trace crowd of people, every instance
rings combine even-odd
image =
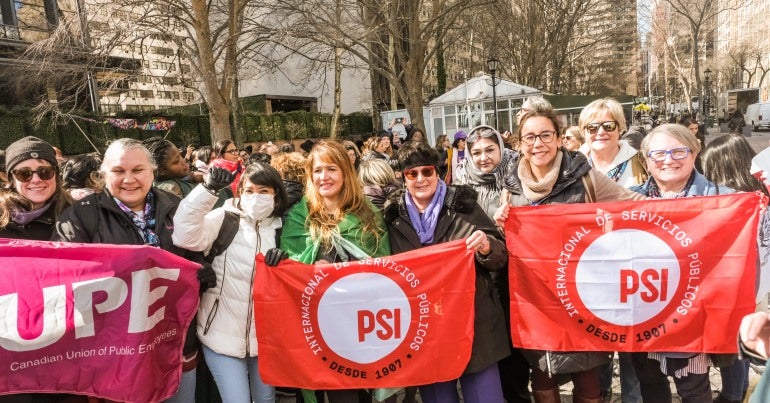
[[[263,382],[259,374],[259,343],[255,332],[251,294],[256,254],[263,253],[269,266],[288,258],[309,264],[349,261],[400,253],[461,238],[474,254],[475,286],[474,337],[470,361],[459,380],[417,386],[423,402],[434,403],[465,402],[560,402],[559,386],[566,377],[573,382],[573,402],[601,402],[612,395],[613,352],[551,352],[511,347],[510,327],[509,311],[508,254],[501,229],[511,210],[521,206],[685,197],[767,189],[749,173],[749,161],[754,154],[744,137],[728,134],[705,145],[696,122],[659,125],[648,133],[628,127],[621,104],[612,99],[598,99],[582,109],[577,126],[565,127],[544,98],[530,98],[518,114],[515,134],[484,125],[438,137],[434,148],[428,144],[424,130],[408,124],[405,138],[385,129],[362,142],[326,140],[295,145],[266,143],[255,152],[224,139],[209,147],[181,149],[159,136],[142,141],[124,138],[112,142],[103,154],[83,154],[59,161],[53,146],[36,137],[21,138],[5,149],[0,206],[0,237],[23,239],[155,246],[200,263],[201,298],[196,321],[191,325],[185,342],[182,380],[173,402],[194,402],[197,367],[205,360],[224,402],[275,402],[276,388]],[[685,403],[713,401],[708,367],[720,367],[723,386],[715,402],[739,402],[747,394],[748,360],[732,355],[634,352],[618,354],[622,402],[671,402],[670,380]],[[298,400],[340,402],[372,401],[369,392],[360,390],[298,392]],[[755,317],[745,330],[746,349],[765,357],[766,319]],[[233,228],[232,240],[223,246],[217,242],[223,228]]]

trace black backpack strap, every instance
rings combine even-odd
[[[213,243],[208,253],[205,258],[206,262],[211,263],[215,257],[223,253],[232,242],[239,228],[239,218],[238,214],[229,211],[225,211],[225,215],[217,237]]]

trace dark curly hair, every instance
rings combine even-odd
[[[66,189],[91,188],[94,186],[92,173],[99,171],[102,160],[98,154],[94,153],[76,155],[68,159],[63,165],[62,172],[63,187]]]
[[[155,136],[142,141],[142,145],[144,145],[151,154],[157,168],[156,177],[161,180],[161,174],[168,161],[168,152],[172,147],[176,147],[172,142],[161,137]]]

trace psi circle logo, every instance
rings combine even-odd
[[[668,306],[674,296],[680,281],[680,268],[678,258],[669,245],[658,237],[648,232],[634,229],[623,229],[614,231],[601,235],[588,246],[577,264],[575,277],[578,293],[585,306],[597,317],[609,323],[625,326],[640,324],[656,316]]]
[[[328,347],[341,357],[360,364],[367,364],[375,362],[389,355],[401,344],[408,332],[411,321],[411,308],[406,295],[399,285],[388,277],[377,273],[355,273],[343,277],[332,283],[318,302],[318,322],[320,332]]]

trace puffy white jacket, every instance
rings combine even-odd
[[[225,202],[224,206],[211,211],[218,198],[199,185],[188,194],[181,202],[174,217],[174,232],[172,238],[175,245],[191,250],[208,252],[218,235],[224,219],[225,211],[232,211],[240,216],[239,228],[232,242],[223,253],[213,259],[212,265],[217,277],[217,286],[206,290],[202,296],[197,317],[197,333],[201,342],[210,349],[220,354],[239,358],[258,356],[258,348],[253,313],[252,290],[255,266],[255,255],[260,252],[264,253],[271,248],[276,247],[276,230],[281,227],[281,218],[271,217],[260,222],[251,221],[237,206],[237,199],[230,199]]]

